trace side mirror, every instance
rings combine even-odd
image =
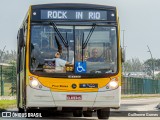
[[[121,61],[124,62],[125,62],[125,57],[126,59],[125,52],[124,48],[121,48]]]
[[[18,44],[20,48],[24,46],[25,46],[24,35],[23,29],[22,27],[19,31],[18,36]]]
[[[23,28],[22,28],[18,31],[17,40],[17,48],[18,46],[17,51],[17,73],[21,72],[20,71],[20,66],[19,68],[20,64],[20,60],[21,54],[20,52],[22,47],[25,46],[24,35]]]

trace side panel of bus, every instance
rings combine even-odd
[[[26,17],[22,25],[22,26],[19,31],[18,36],[18,42],[17,46],[18,48],[17,52],[18,50],[17,57],[17,107],[20,108],[24,108],[26,103],[26,48],[27,48],[26,44],[28,35],[27,36],[28,30],[28,26],[27,21],[28,21],[27,17],[28,19],[27,15]]]
[[[25,88],[25,81],[24,77],[25,79],[25,73],[24,75],[25,71],[25,47],[22,47],[21,44],[22,43],[18,44],[18,52],[17,67],[17,106],[22,108],[24,99],[25,99],[25,90],[24,92]],[[21,32],[23,32],[23,28],[22,30]],[[25,35],[20,36],[22,37]],[[22,34],[24,33],[20,33]]]

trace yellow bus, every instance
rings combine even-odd
[[[122,71],[121,66],[122,65],[120,41],[120,32],[119,21],[116,7],[112,6],[97,5],[91,4],[66,4],[53,4],[31,5],[18,32],[17,41],[18,41],[17,68],[17,105],[20,112],[25,110],[26,111],[33,109],[41,109],[45,108],[56,111],[71,110],[74,117],[91,117],[93,112],[97,110],[97,115],[99,119],[104,119],[109,117],[111,108],[120,108],[121,90],[121,75]]]

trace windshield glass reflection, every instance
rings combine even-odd
[[[32,25],[31,30],[30,59],[30,69],[32,72],[39,73],[37,72],[46,73],[50,73],[54,74],[58,73],[77,74],[81,74],[81,72],[77,72],[77,67],[81,67],[79,68],[85,67],[81,70],[83,70],[82,74],[96,73],[99,74],[116,73],[117,71],[117,38],[116,27],[108,27],[92,25],[93,26],[56,26],[59,32],[58,31],[58,34],[53,25]],[[63,36],[63,40],[61,39]],[[83,63],[85,63],[84,65],[83,67]],[[62,35],[57,35],[60,34]]]

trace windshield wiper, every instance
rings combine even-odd
[[[82,62],[83,60],[83,49],[85,49],[90,39],[90,37],[91,37],[94,30],[96,26],[96,25],[97,24],[93,23],[92,27],[85,41],[84,40],[84,34],[83,32],[82,41]]]
[[[62,53],[62,46],[58,40],[56,36],[55,37],[56,43],[58,47],[58,52],[61,53]]]
[[[82,45],[82,49],[86,49],[85,48],[87,45],[90,39],[90,37],[91,37],[94,30],[96,26],[96,23],[93,23],[92,27],[86,39]]]
[[[65,40],[59,31],[57,27],[54,22],[50,22],[50,23],[54,28],[54,29],[57,33],[63,43],[66,48],[68,48],[68,42],[65,41]]]

